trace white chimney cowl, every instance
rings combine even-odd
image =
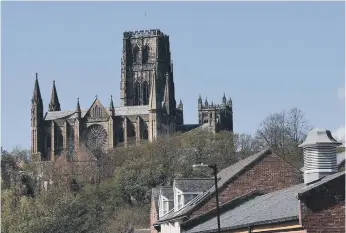
[[[298,147],[303,147],[304,161],[304,183],[307,184],[317,181],[326,176],[338,172],[336,149],[341,143],[335,140],[332,136],[330,131],[328,130],[316,128],[310,131],[307,136],[306,140]]]

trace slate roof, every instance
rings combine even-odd
[[[252,199],[220,214],[220,221],[221,229],[228,230],[233,229],[237,229],[255,225],[259,225],[268,223],[281,222],[293,220],[298,220],[299,208],[298,200],[296,197],[297,193],[304,187],[304,183],[298,185],[263,195],[257,196]],[[199,224],[189,229],[181,231],[188,233],[196,233],[217,232],[217,227],[216,214],[214,217],[210,218],[206,221]]]
[[[203,192],[207,190],[213,185],[214,185],[214,179],[212,178],[188,178],[184,179],[176,179],[174,180],[175,186],[178,189],[183,192]]]
[[[147,105],[142,105],[138,106],[126,106],[118,107],[114,108],[115,114],[116,115],[124,116],[133,115],[142,115],[149,114],[149,110]],[[65,118],[70,119],[76,118],[75,111],[73,110],[69,110],[65,111],[57,111],[47,112],[45,116],[45,120],[52,120],[61,119]],[[81,117],[84,118],[88,110],[82,110],[81,113]]]
[[[57,111],[47,112],[45,116],[44,120],[49,120],[66,119],[72,119],[76,118],[75,111],[71,111],[73,110],[69,111]],[[82,110],[81,115],[82,119],[84,117],[87,112],[87,110]]]
[[[134,233],[150,233],[151,231],[151,229],[136,229],[135,228]]]
[[[338,167],[344,163],[345,161],[345,152],[340,152],[342,153],[338,153],[337,156],[337,163]],[[302,172],[304,172],[304,167],[303,167],[299,170]]]
[[[260,159],[272,153],[270,149],[266,149],[246,158],[222,170],[218,174],[218,189],[222,188],[227,182],[234,178],[241,172],[253,164]],[[207,191],[191,200],[185,207],[176,212],[172,211],[166,215],[157,222],[158,223],[169,221],[174,219],[181,218],[187,215],[197,207],[201,203],[206,200],[208,200],[215,191],[215,187],[213,184]]]
[[[161,194],[169,200],[173,200],[174,198],[174,196],[173,187],[160,187]]]
[[[345,171],[341,171],[341,172],[336,173],[325,177],[318,181],[309,185],[305,186],[299,191],[298,196],[301,196],[313,189],[324,184],[328,183],[328,182],[343,176],[345,176]]]

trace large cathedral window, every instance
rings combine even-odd
[[[63,149],[63,139],[62,132],[60,128],[55,128],[54,135],[54,145],[55,155],[60,155],[62,153]]]
[[[89,127],[88,128],[84,136],[84,143],[87,148],[97,157],[100,155],[99,153],[106,149],[107,144],[108,140],[108,135],[106,131],[102,126],[98,124],[94,124]]]
[[[148,105],[149,96],[148,83],[149,82],[145,81],[143,83],[143,89],[142,87],[143,91],[143,105]]]
[[[72,126],[69,126],[68,129],[68,133],[67,148],[67,152],[68,160],[72,160],[73,159],[74,151],[75,153],[74,148],[74,130]]]
[[[134,105],[140,105],[140,85],[138,81],[135,82],[135,86],[134,101]]]
[[[124,133],[123,128],[119,128],[117,135],[118,139],[119,144],[120,143],[124,142]]]
[[[51,140],[50,131],[46,137],[46,150],[49,155],[51,151]]]
[[[143,63],[147,63],[149,59],[149,51],[150,49],[148,45],[147,44],[144,48],[142,53]]]
[[[139,63],[140,62],[140,58],[139,49],[137,45],[136,45],[133,50],[133,59],[134,63]]]

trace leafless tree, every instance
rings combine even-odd
[[[276,152],[287,158],[287,156],[294,157],[297,159],[301,159],[300,153],[300,149],[298,149],[298,145],[304,140],[308,131],[312,128],[309,123],[302,111],[296,108],[289,109],[290,110],[272,114],[265,118],[261,123],[259,128],[256,133],[256,137],[260,144],[264,145],[271,148]]]

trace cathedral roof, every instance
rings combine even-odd
[[[128,115],[144,115],[149,114],[148,106],[146,105],[143,105],[139,106],[126,106],[118,107],[114,108],[115,112],[115,115],[125,116]],[[57,111],[47,112],[45,116],[45,120],[54,120],[64,118],[71,119],[76,118],[75,111],[67,110],[69,111]],[[81,113],[81,117],[84,118],[88,110],[82,110]]]

